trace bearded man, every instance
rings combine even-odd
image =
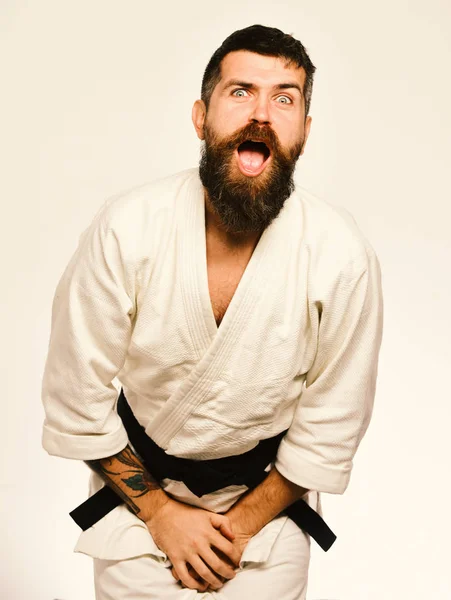
[[[203,144],[200,166],[126,192],[107,201],[84,234],[58,285],[52,308],[52,327],[43,383],[44,423],[43,446],[50,454],[84,461],[92,468],[89,499],[70,514],[83,529],[75,549],[93,557],[97,600],[154,599],[263,599],[298,600],[306,598],[311,536],[327,551],[336,538],[321,517],[320,492],[342,494],[349,482],[353,458],[371,418],[382,329],[381,277],[377,257],[349,214],[295,187],[293,177],[296,162],[304,151],[312,121],[309,110],[315,68],[301,43],[280,30],[257,25],[232,33],[212,56],[203,78],[201,98],[193,106],[193,124]]]

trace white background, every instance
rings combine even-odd
[[[357,455],[351,482],[344,496],[323,496],[324,513],[339,539],[326,555],[313,544],[308,600],[444,600],[451,597],[449,492],[451,420],[449,374],[451,369],[450,194],[451,123],[450,64],[451,5],[448,0],[302,1],[247,0],[170,2],[135,0],[0,0],[0,94],[1,304],[2,434],[0,596],[8,600],[94,600],[91,558],[71,552],[80,531],[67,514],[87,497],[88,468],[82,463],[48,456],[41,448],[42,409],[40,389],[49,333],[51,303],[55,287],[84,230],[109,194],[197,164],[199,145],[190,121],[192,103],[199,95],[201,76],[211,54],[232,31],[255,23],[276,26],[302,40],[317,67],[312,106],[313,125],[305,156],[300,161],[296,180],[331,203],[345,206],[354,216],[381,260],[385,298],[385,325],[374,417]]]

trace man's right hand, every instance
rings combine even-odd
[[[234,567],[239,565],[240,555],[232,543],[234,536],[228,517],[184,504],[169,498],[167,502],[163,505],[145,522],[157,546],[164,551],[172,563],[173,567],[181,581],[186,587],[203,591],[209,586],[213,589],[219,589],[223,584],[218,575],[226,579],[232,579],[235,575]],[[193,569],[203,581],[199,581],[192,575]],[[225,558],[219,557],[212,548],[217,549]]]
[[[141,460],[128,444],[123,450],[113,456],[86,462],[126,503],[131,511],[145,522],[155,542],[168,556],[178,577],[186,587],[203,591],[209,586],[213,589],[221,588],[223,583],[220,578],[230,579],[236,576],[233,568],[239,564],[239,552],[233,542],[235,537],[228,517],[182,503],[170,498],[147,470]]]

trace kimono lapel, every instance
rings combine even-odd
[[[178,259],[180,266],[179,275],[186,318],[192,341],[198,361],[176,391],[166,402],[152,422],[146,427],[146,432],[162,449],[167,449],[171,440],[183,426],[197,406],[210,395],[211,383],[218,379],[236,345],[246,329],[246,323],[258,297],[266,291],[273,269],[277,269],[277,264],[287,231],[283,222],[288,219],[284,208],[279,216],[262,235],[244,272],[219,328],[216,324],[209,295],[206,256],[205,211],[203,187],[196,171],[181,191],[182,196],[177,203],[179,215],[178,232]]]

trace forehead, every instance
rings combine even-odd
[[[304,84],[306,75],[305,71],[302,67],[298,67],[294,64],[287,65],[286,59],[272,56],[267,56],[247,51],[235,51],[226,55],[221,64],[221,80],[218,87],[227,85],[227,81],[231,79],[238,79],[259,85],[268,87],[282,83],[293,81],[299,84],[302,88]]]

